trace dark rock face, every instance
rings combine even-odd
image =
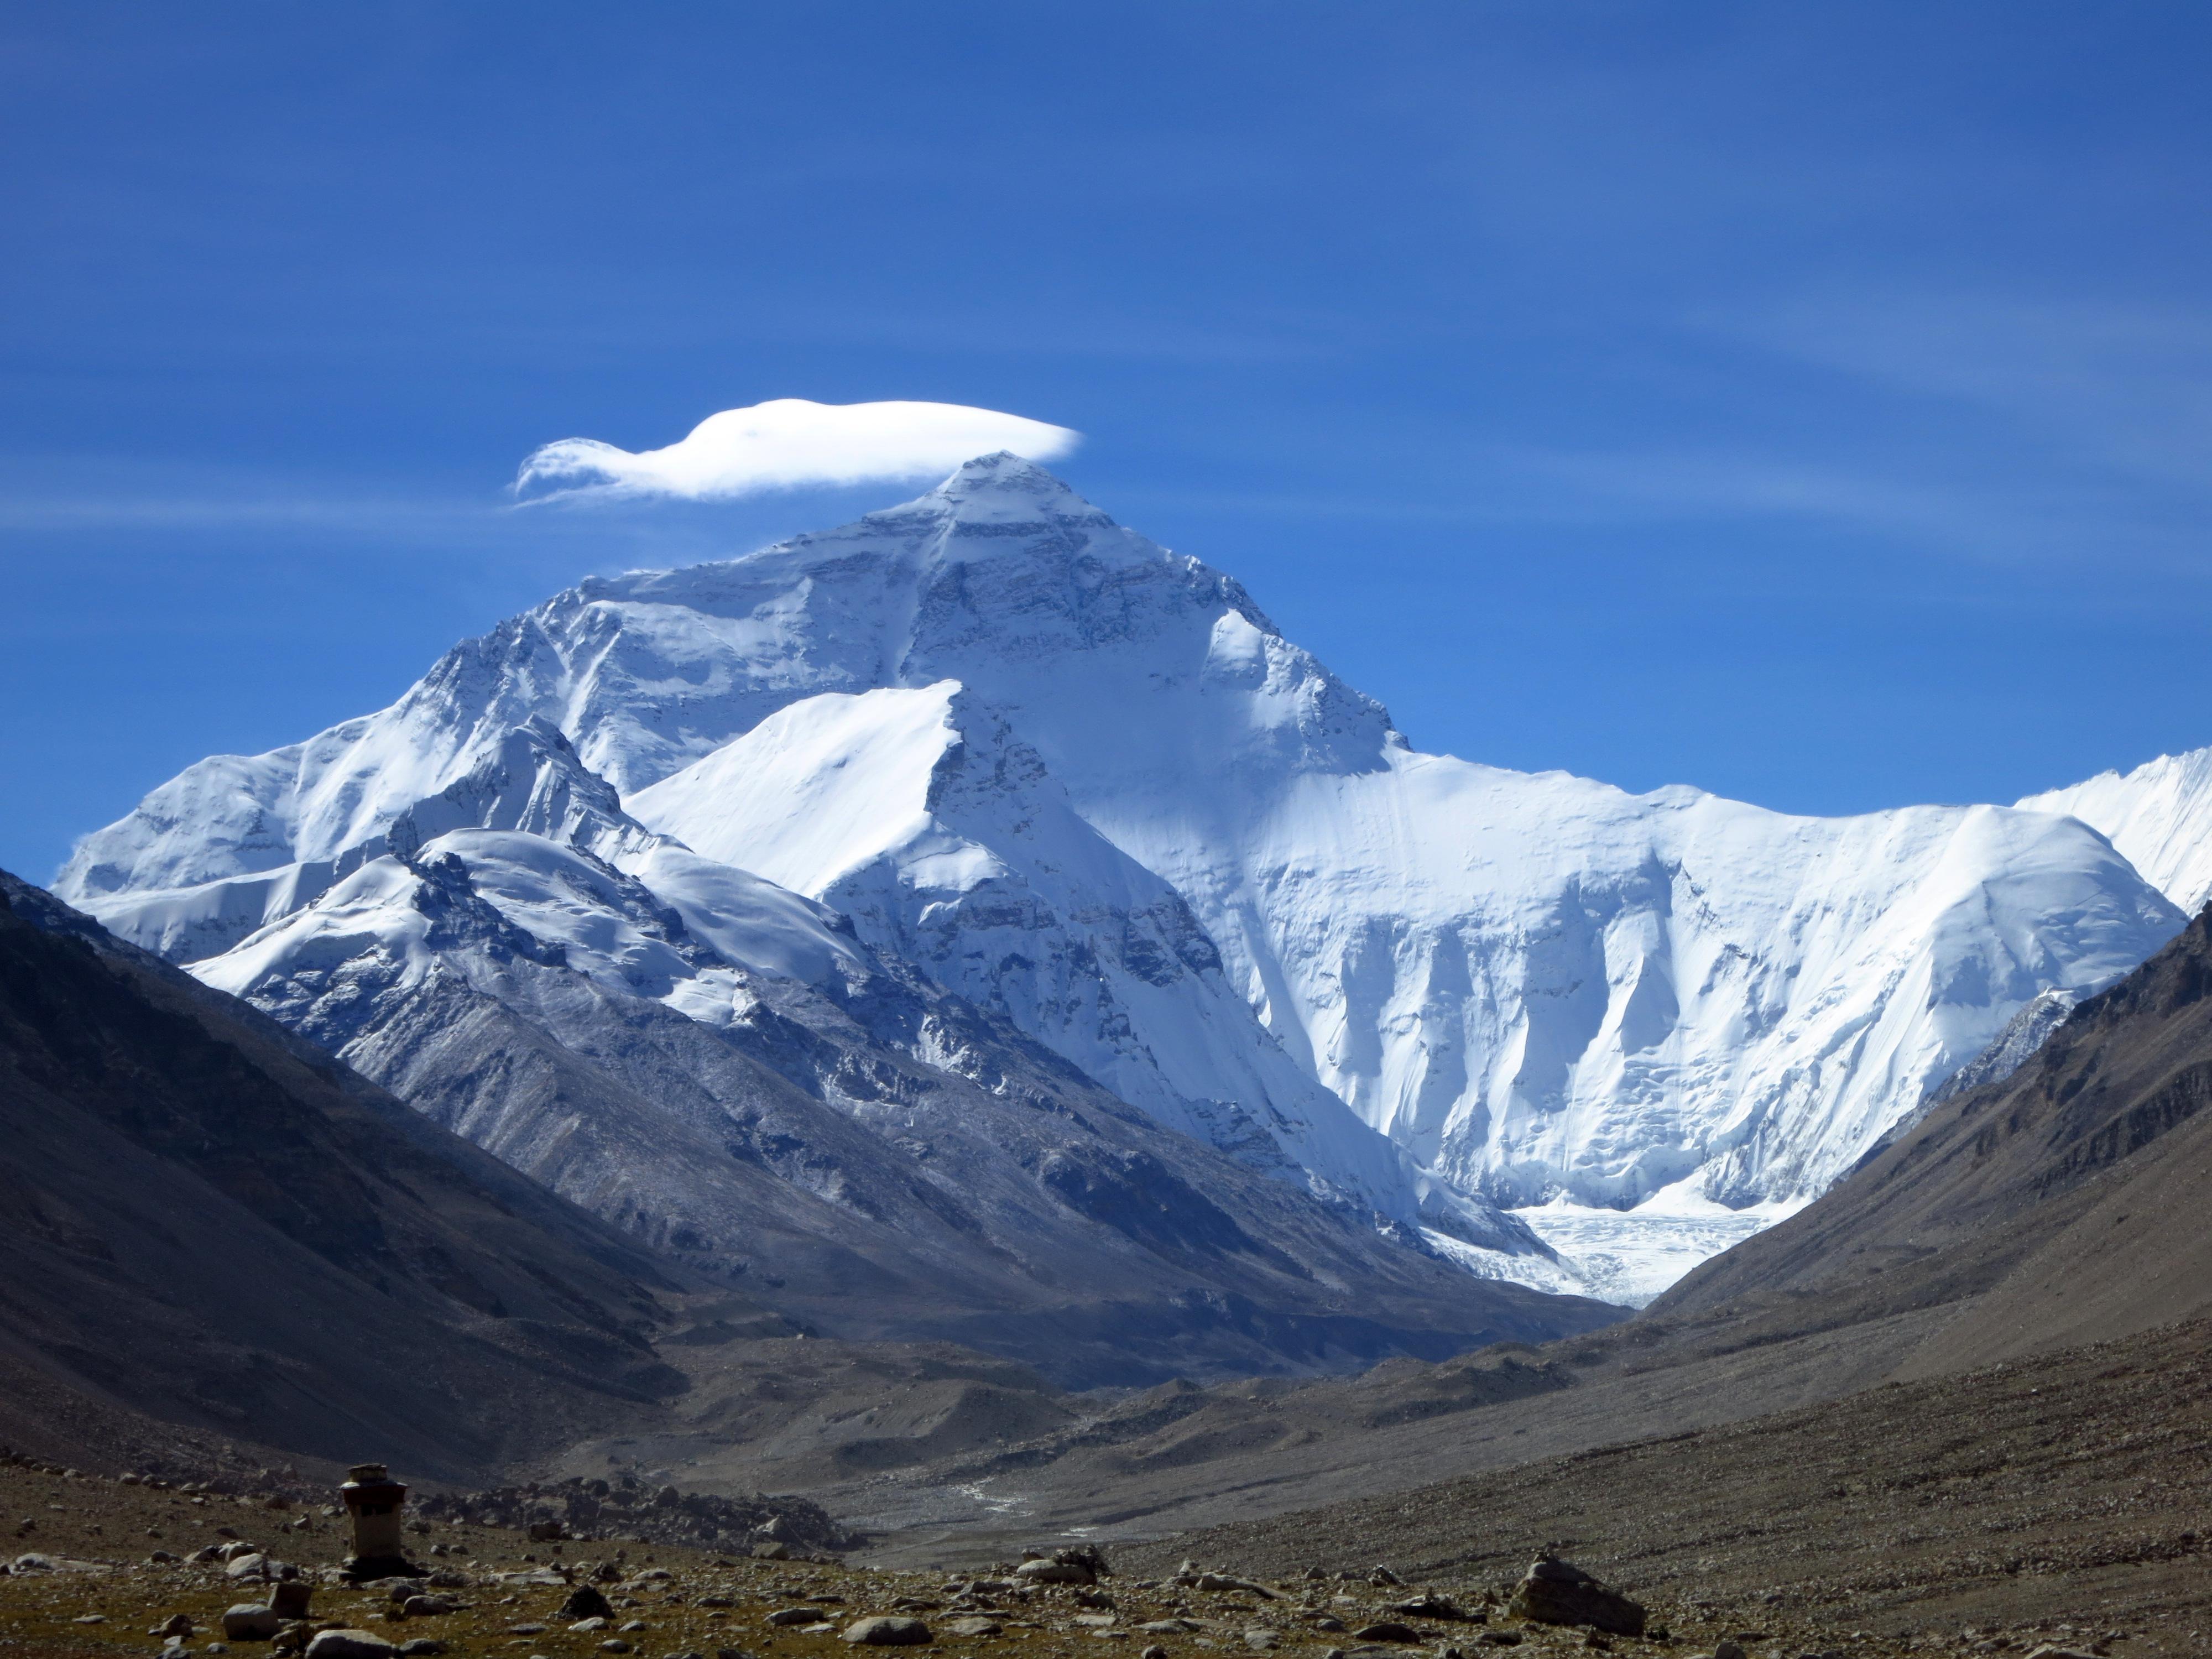
[[[1613,1634],[1639,1636],[1645,1626],[1645,1612],[1640,1605],[1571,1563],[1545,1559],[1534,1563],[1516,1589],[1509,1609],[1514,1615],[1533,1622],[1562,1626],[1589,1626]]]

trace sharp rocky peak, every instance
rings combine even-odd
[[[951,507],[957,515],[968,516],[978,509],[993,510],[1020,506],[1021,510],[1058,517],[1079,517],[1111,522],[1108,516],[1044,467],[1012,452],[1002,451],[969,460],[918,502],[943,502]]]
[[[963,560],[1031,544],[1066,547],[1088,542],[1101,551],[1127,543],[1128,550],[1158,556],[1159,550],[1121,526],[1043,466],[1008,451],[970,459],[930,492],[907,503],[866,515],[843,531],[827,532],[827,538],[888,534],[902,541],[921,535]],[[802,538],[795,545],[803,546],[823,538]]]

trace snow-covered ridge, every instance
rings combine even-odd
[[[2027,797],[2017,804],[2024,809],[2070,814],[2102,832],[2130,863],[2186,914],[2194,915],[2212,897],[2212,747],[2156,758],[2125,774],[2109,770],[2079,784]]]
[[[1382,708],[1285,638],[1235,580],[1135,536],[1026,461],[982,459],[917,501],[723,563],[589,580],[453,651],[393,707],[264,757],[202,762],[78,848],[58,890],[118,928],[189,961],[218,953],[328,889],[427,802],[500,770],[519,731],[557,732],[574,764],[619,791],[627,830],[547,802],[538,817],[646,883],[653,848],[760,876],[845,915],[873,948],[911,959],[1169,1121],[1454,1236],[1453,1207],[1474,1194],[1511,1204],[1628,1205],[1662,1191],[1734,1206],[1791,1204],[1815,1193],[2044,990],[2096,988],[2149,955],[2182,917],[2105,839],[2069,816],[1996,807],[1917,808],[1836,821],[1787,817],[1678,787],[1641,797],[1564,774],[1527,775],[1412,750]]]

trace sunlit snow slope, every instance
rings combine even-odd
[[[1513,1204],[1625,1207],[1658,1193],[1717,1237],[1696,1202],[1781,1206],[1816,1193],[2045,988],[2100,986],[2141,961],[2182,925],[2180,913],[2098,836],[2067,816],[1994,807],[1917,808],[1836,821],[1786,817],[1677,787],[1640,797],[1565,774],[1521,774],[1412,750],[1381,708],[1284,638],[1234,580],[1125,530],[1031,464],[1004,455],[975,461],[918,501],[724,563],[588,580],[453,651],[394,707],[264,757],[202,762],[77,849],[58,890],[119,929],[186,960],[215,956],[342,878],[416,802],[455,785],[518,730],[555,732],[649,831],[844,911],[867,940],[1008,1017],[1134,1103],[1256,1160],[1292,1158],[1329,1184],[1452,1237],[1456,1190]],[[648,882],[632,847],[602,852]]]
[[[2018,805],[2030,811],[2070,813],[2103,833],[2133,865],[2183,911],[2193,915],[2212,898],[2212,747],[2154,759],[2125,774],[2110,770],[2076,785],[2027,797]]]

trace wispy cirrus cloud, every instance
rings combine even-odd
[[[524,460],[514,488],[524,501],[658,497],[696,501],[725,501],[776,490],[922,480],[945,474],[975,456],[1007,449],[1042,462],[1072,452],[1081,436],[1072,429],[1006,413],[969,406],[931,402],[886,401],[839,405],[784,398],[709,416],[678,442],[657,449],[633,453],[593,439],[571,438],[543,446]]]
[[[1942,402],[1992,423],[1991,428],[2051,447],[2052,456],[2199,493],[2212,489],[2212,313],[2201,307],[2111,299],[2050,300],[2002,294],[1899,293],[1808,296],[1791,303],[1703,319],[1709,331],[1896,393]]]

